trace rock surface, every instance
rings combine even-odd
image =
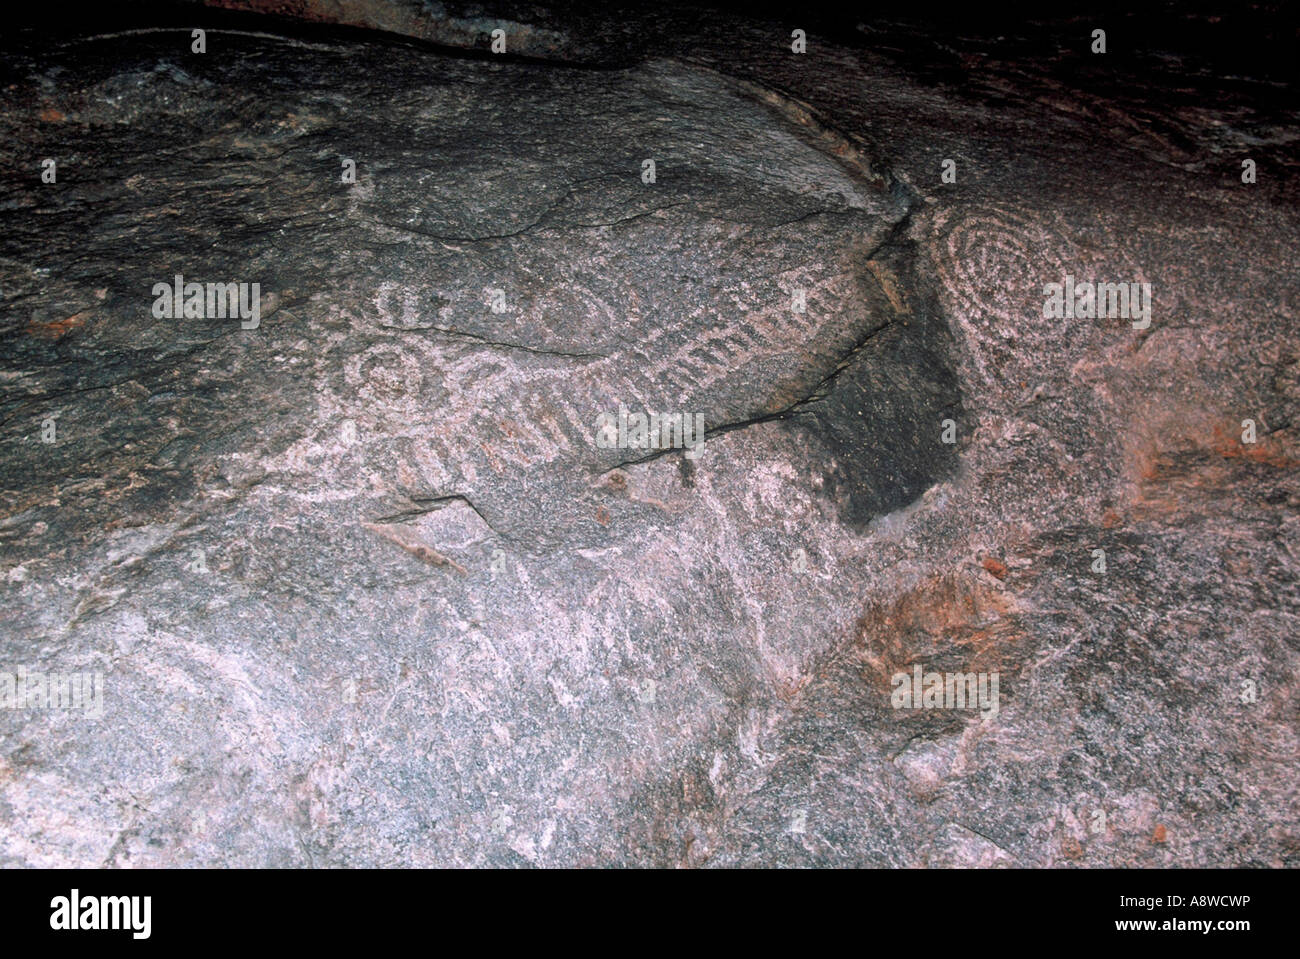
[[[1297,529],[1300,354],[1296,347],[1295,103],[1273,83],[1188,68],[1184,87],[1084,64],[1070,86],[1071,53],[1041,64],[1015,46],[957,36],[942,57],[893,20],[819,36],[793,55],[786,22],[670,9],[602,20],[589,13],[376,3],[228,4],[405,33],[408,38],[191,8],[112,31],[20,32],[6,41],[0,100],[4,192],[0,228],[0,672],[103,673],[103,710],[0,709],[0,862],[9,865],[1296,865],[1298,855]],[[1044,319],[1043,286],[1066,278],[1152,284],[1152,319]],[[893,676],[922,670],[999,674],[997,711],[893,708]],[[603,448],[597,418],[621,409],[700,415],[706,438],[695,450]],[[258,319],[156,316],[154,285],[185,281],[260,284]],[[1088,23],[1024,27],[1087,52]],[[486,38],[498,24],[520,43],[495,57]],[[203,55],[190,49],[194,19],[212,18]],[[1240,182],[1245,157],[1258,162],[1259,183]]]

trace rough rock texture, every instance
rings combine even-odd
[[[904,22],[849,25],[790,52],[790,23],[677,10],[603,19],[571,11],[370,4],[224,4],[392,30],[476,53],[396,37],[190,9],[135,28],[9,37],[0,78],[0,670],[104,673],[104,713],[0,708],[0,864],[105,865],[1295,865],[1298,857],[1297,521],[1300,391],[1294,96],[1269,78],[1225,80],[1187,58],[1178,77],[1085,61],[1090,22],[1026,25],[1025,33],[1073,50],[1038,64],[1023,39],[950,38],[938,55]],[[1066,277],[1153,284],[1151,326],[1124,319],[1043,319],[1043,285]],[[998,712],[892,708],[892,676],[914,667],[1000,674]],[[697,454],[598,447],[596,417],[620,408],[701,414],[708,438]],[[186,281],[260,283],[261,320],[155,317],[153,285]],[[499,24],[519,45],[493,57],[485,37]],[[209,16],[206,54],[191,53],[189,27]],[[1259,183],[1240,182],[1242,158],[1258,161]],[[56,183],[41,182],[42,158],[58,160]]]

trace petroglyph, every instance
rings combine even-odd
[[[941,281],[939,285],[949,299],[953,309],[976,323],[988,324],[1007,320],[1020,325],[1034,315],[1028,307],[1036,303],[1041,306],[1040,288],[1044,278],[1059,275],[1071,258],[1068,238],[1050,224],[1051,213],[1021,210],[1007,205],[945,211],[934,219],[934,231],[941,236],[937,266]]]
[[[576,171],[565,160],[569,137],[563,125],[548,129],[537,153],[557,160],[529,174],[546,189],[521,200],[533,213],[510,213],[502,197],[481,197],[503,225],[421,226],[402,238],[401,269],[353,300],[373,304],[373,313],[342,309],[323,297],[321,305],[348,333],[333,340],[349,353],[341,374],[328,349],[317,363],[321,421],[353,420],[368,447],[401,448],[406,485],[430,491],[475,493],[488,483],[495,491],[519,485],[585,486],[623,454],[595,446],[597,418],[620,409],[695,411],[713,431],[781,411],[830,377],[871,331],[891,325],[903,307],[896,290],[884,293],[867,261],[907,210],[853,164],[820,153],[827,131],[810,136],[783,111],[755,103],[753,89],[734,90],[714,75],[660,64],[604,79],[598,96],[642,98],[655,105],[610,134],[622,142],[655,141],[664,122],[690,128],[689,152],[678,139],[660,157],[658,182],[647,187],[631,162],[624,173]],[[436,180],[420,175],[419,183],[434,192],[410,220],[450,221],[463,200],[439,193]],[[769,193],[764,209],[786,209],[773,225],[718,200],[753,190]],[[817,186],[784,196],[769,170],[797,168]],[[380,191],[372,191],[357,212],[369,222],[394,223]],[[736,131],[743,121],[766,127],[761,154]],[[517,175],[512,164],[486,158],[485,183]],[[442,138],[457,143],[471,111],[448,122]],[[527,110],[527,82],[512,92],[512,110]],[[685,92],[704,89],[710,96],[688,101]],[[659,98],[675,91],[683,96],[666,105]],[[357,335],[372,343],[358,350]]]
[[[337,395],[333,401],[353,417],[394,431],[427,430],[423,456],[462,477],[474,475],[484,459],[483,445],[504,462],[523,468],[567,458],[589,466],[600,459],[593,447],[595,419],[621,403],[648,410],[663,407],[696,409],[724,411],[732,418],[758,414],[777,383],[760,369],[764,361],[817,348],[830,357],[851,348],[854,328],[870,320],[847,302],[854,295],[857,278],[843,273],[814,278],[814,272],[805,269],[771,284],[766,297],[771,305],[764,307],[754,290],[744,291],[734,318],[715,316],[710,327],[694,319],[647,331],[644,338],[609,357],[580,363],[557,362],[539,370],[521,368],[494,347],[451,349],[408,335],[369,348],[346,363],[343,385],[351,402]],[[796,285],[807,292],[807,310],[801,314],[790,310],[788,289]],[[472,392],[452,393],[445,382],[471,384]],[[740,385],[723,392],[714,388],[733,376]],[[808,374],[813,383],[827,371],[820,366]]]

